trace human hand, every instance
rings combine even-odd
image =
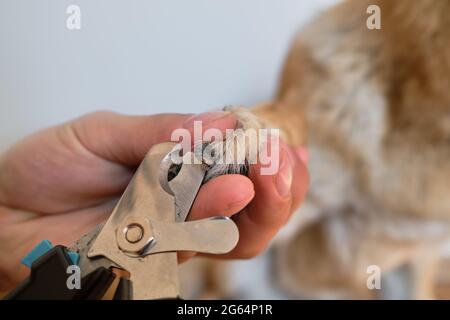
[[[9,290],[26,276],[28,269],[20,264],[20,259],[44,238],[56,244],[69,245],[98,224],[105,221],[117,202],[138,166],[152,145],[170,140],[172,130],[185,127],[191,131],[192,115],[166,114],[147,116],[128,116],[107,112],[97,112],[39,132],[21,141],[0,156],[0,290]],[[222,257],[227,258],[249,258],[261,252],[303,199],[308,183],[308,176],[304,164],[293,150],[281,142],[280,151],[280,171],[274,176],[258,175],[258,164],[251,166],[249,178],[239,175],[229,175],[217,177],[207,182],[200,190],[189,216],[191,220],[220,215],[233,216],[240,233],[239,243],[233,251]],[[236,127],[236,119],[229,113],[215,112],[199,115],[197,119],[202,120],[204,129],[212,127],[223,130]],[[179,257],[183,260],[192,255],[186,254]],[[212,193],[215,199],[210,201]]]

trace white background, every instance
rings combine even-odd
[[[249,105],[271,98],[276,88],[278,74],[293,35],[311,16],[337,0],[177,0],[27,0],[0,0],[0,152],[25,135],[47,126],[61,122],[97,109],[108,109],[131,114],[150,114],[164,112],[199,112],[219,108],[225,105]],[[234,263],[231,284],[243,298],[275,298],[284,297],[271,289],[267,254],[256,259]],[[66,9],[71,3],[81,7],[81,31],[66,30]]]
[[[67,120],[93,110],[108,109],[131,114],[150,114],[162,112],[199,112],[218,108],[230,104],[247,105],[269,99],[275,91],[278,73],[292,37],[296,30],[319,10],[336,0],[220,0],[71,0],[0,0],[0,151],[21,137],[43,127]],[[66,9],[71,3],[81,7],[81,31],[66,30]]]

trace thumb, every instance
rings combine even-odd
[[[235,128],[237,119],[231,114],[226,112],[209,112],[194,116],[187,114],[160,114],[148,116],[137,116],[123,115],[112,112],[95,112],[77,119],[70,123],[79,141],[91,152],[102,158],[129,166],[135,166],[139,164],[153,144],[170,141],[172,133],[175,129],[184,128],[188,130],[193,134],[193,125],[194,121],[202,121],[202,126],[203,130],[207,128],[216,128],[224,132],[227,128]]]

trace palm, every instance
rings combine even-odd
[[[105,219],[112,209],[118,197],[125,187],[132,174],[132,169],[103,159],[88,151],[72,136],[73,132],[68,127],[58,127],[43,131],[19,143],[2,157],[0,167],[9,169],[0,171],[0,201],[3,210],[0,209],[0,220],[14,222],[13,224],[3,224],[0,234],[2,246],[9,250],[14,247],[13,256],[0,256],[0,270],[12,282],[23,277],[26,268],[22,268],[21,272],[16,273],[15,262],[41,240],[47,239],[54,243],[67,245]]]

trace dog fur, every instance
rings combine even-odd
[[[404,265],[410,269],[410,298],[433,298],[433,284],[436,278],[442,249],[449,239],[450,195],[450,0],[352,0],[346,1],[318,16],[297,35],[290,50],[281,75],[278,93],[274,101],[253,108],[252,113],[260,120],[257,125],[280,127],[285,141],[294,146],[307,144],[310,152],[309,166],[311,183],[307,200],[276,244],[275,276],[279,284],[294,297],[372,298],[384,296],[367,288],[367,267],[377,265],[384,275]],[[381,30],[370,30],[366,27],[367,7],[374,4],[381,8]],[[233,110],[244,124],[253,121],[247,111]],[[219,168],[222,174],[227,168]]]

